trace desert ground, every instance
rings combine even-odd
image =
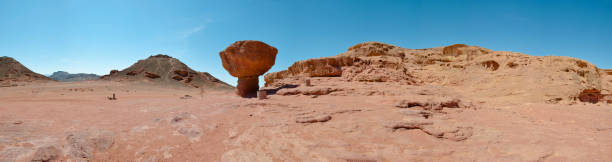
[[[385,83],[353,83],[330,85],[326,78],[312,79],[312,86],[299,85],[295,89],[320,91],[332,86],[339,90],[326,95],[270,95],[264,100],[237,97],[232,91],[205,91],[201,93],[200,89],[162,88],[148,85],[101,81],[91,81],[71,83],[51,83],[2,88],[0,92],[0,161],[43,161],[51,157],[63,161],[300,161],[608,161],[612,160],[612,107],[607,104],[582,103],[571,105],[536,103],[515,104],[462,97],[458,108],[441,107],[427,112],[422,107],[402,108],[395,104],[403,100],[418,100],[422,98],[435,98],[442,100],[456,94],[462,94],[451,89],[433,86],[390,86]],[[107,100],[112,93],[116,94],[117,100]]]
[[[346,161],[350,162],[425,161],[612,161],[612,70],[600,69],[594,65],[576,58],[552,56],[532,56],[514,52],[494,51],[481,47],[462,44],[424,49],[408,49],[377,42],[366,42],[350,47],[346,52],[336,56],[298,61],[286,70],[259,76],[272,65],[264,63],[264,70],[251,71],[246,67],[235,76],[246,80],[247,85],[232,87],[207,73],[194,71],[176,59],[166,55],[154,55],[120,71],[116,69],[96,80],[69,82],[57,82],[31,71],[12,58],[4,57],[0,70],[2,85],[0,89],[0,162],[25,161],[220,161]],[[227,50],[224,66],[230,72],[243,66],[260,67],[259,63],[248,64],[254,59],[242,59],[241,50]],[[267,94],[267,98],[239,97],[253,90]],[[265,86],[258,88],[258,78],[265,80]],[[237,43],[236,49],[242,48],[247,43]]]

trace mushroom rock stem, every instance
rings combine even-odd
[[[247,77],[238,77],[237,89],[236,94],[242,97],[248,97],[255,96],[257,91],[259,90],[258,77],[259,76],[251,76]]]

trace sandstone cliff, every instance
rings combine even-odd
[[[425,85],[438,85],[461,90],[467,95],[475,97],[495,98],[512,101],[541,101],[558,100],[571,101],[576,100],[584,90],[593,89],[600,90],[603,96],[610,93],[612,81],[610,80],[611,70],[602,70],[590,63],[576,58],[557,56],[532,56],[516,52],[496,51],[476,46],[458,44],[449,46],[424,49],[407,49],[392,45],[376,42],[367,42],[352,46],[346,52],[336,56],[299,61],[295,63],[286,70],[265,75],[266,87],[277,87],[287,84],[293,84],[301,82],[304,78],[317,77],[334,77],[339,79],[343,82],[383,82],[391,85],[395,84],[420,86]]]

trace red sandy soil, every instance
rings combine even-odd
[[[0,161],[63,160],[90,161],[552,161],[612,161],[612,107],[606,103],[551,104],[536,102],[514,103],[470,97],[462,89],[431,86],[393,85],[383,82],[336,82],[331,78],[313,78],[313,86],[297,85],[295,89],[301,93],[310,92],[314,95],[288,95],[288,89],[279,90],[276,95],[270,94],[269,99],[239,98],[230,91],[205,91],[201,94],[199,89],[180,89],[162,88],[140,84],[98,81],[66,83],[46,83],[0,88]],[[459,99],[459,108],[450,106],[427,110],[427,105],[408,108],[397,107],[402,100],[428,103],[448,99]],[[411,112],[415,111],[431,113],[427,119]],[[107,100],[112,93],[116,94],[117,100]]]

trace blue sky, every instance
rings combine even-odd
[[[535,55],[553,55],[577,57],[593,63],[602,68],[612,68],[612,1],[607,0],[541,1],[535,0],[513,1],[497,0],[485,1],[457,0],[270,0],[220,0],[216,1],[200,0],[191,1],[185,0],[107,0],[103,1],[83,0],[0,0],[0,56],[12,56],[35,72],[47,74],[60,70],[76,73],[87,73],[106,74],[112,69],[124,69],[139,60],[158,53],[164,53],[179,59],[195,70],[208,72],[222,80],[235,85],[236,79],[228,74],[222,67],[218,52],[237,40],[261,40],[279,49],[275,66],[269,72],[284,70],[297,60],[337,55],[353,45],[364,41],[378,41],[409,48],[427,48],[462,43],[480,46],[494,50],[514,51]]]

